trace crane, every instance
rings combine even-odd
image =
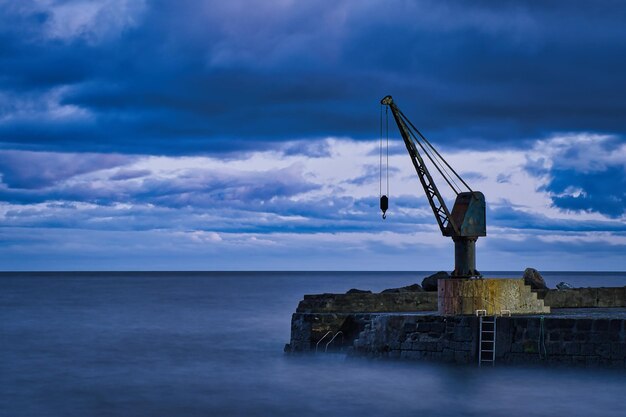
[[[381,104],[390,109],[396,123],[441,232],[444,236],[453,238],[455,249],[455,268],[451,275],[457,278],[473,278],[482,277],[476,268],[476,242],[478,237],[486,236],[486,211],[485,198],[482,192],[472,190],[432,145],[402,112],[394,102],[392,96],[388,95],[381,100]],[[451,213],[449,210],[423,159],[418,147],[429,160],[456,194],[456,198]],[[388,207],[388,196],[382,196],[380,201],[383,218]],[[462,186],[457,183],[455,178],[459,180]]]

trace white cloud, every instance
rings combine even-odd
[[[391,207],[387,221],[380,220],[378,210],[378,143],[329,138],[320,142],[330,151],[314,158],[275,150],[251,152],[239,158],[223,159],[209,156],[179,157],[138,156],[109,166],[61,177],[45,189],[52,197],[47,201],[0,204],[0,213],[6,227],[58,230],[89,230],[99,234],[108,231],[126,235],[138,250],[150,257],[150,252],[174,252],[181,256],[207,256],[209,260],[223,252],[218,265],[238,269],[237,252],[249,258],[248,267],[275,264],[277,269],[294,265],[299,258],[308,269],[325,256],[337,265],[376,269],[377,262],[392,260],[405,268],[416,261],[415,269],[439,269],[433,265],[452,262],[452,242],[439,233],[408,155],[390,154]],[[560,211],[552,206],[550,195],[541,189],[546,180],[544,172],[533,174],[526,169],[529,160],[542,155],[548,163],[561,154],[552,150],[562,147],[562,137],[538,142],[529,150],[446,152],[445,157],[461,173],[472,173],[471,187],[484,192],[491,208],[512,207],[542,221],[556,222],[544,230],[544,225],[488,224],[488,237],[479,240],[479,263],[490,270],[501,266],[502,253],[513,253],[519,244],[528,252],[536,245],[540,254],[542,245],[558,250],[559,245],[605,245],[621,250],[626,242],[621,234],[607,231],[577,230],[575,225],[597,220],[616,228],[621,223],[597,213]],[[110,250],[107,246],[92,245],[87,235],[79,233],[89,251]],[[81,155],[60,154],[69,161]],[[551,230],[559,224],[566,225],[565,230]],[[142,241],[147,236],[164,242]],[[290,191],[281,196],[284,183]],[[452,204],[451,194],[447,192],[448,202]],[[358,258],[368,258],[361,265]],[[273,182],[279,186],[266,188]]]
[[[528,155],[529,160],[547,169],[552,168],[555,164],[564,169],[573,169],[583,172],[603,171],[610,165],[620,165],[626,168],[626,143],[617,144],[613,149],[607,149],[607,145],[618,140],[616,136],[585,133],[559,135],[546,140],[538,141]]]
[[[0,91],[0,124],[16,122],[48,122],[53,123],[58,122],[89,121],[93,120],[93,114],[87,109],[76,105],[63,103],[63,98],[71,88],[68,85],[63,87],[58,87],[42,92],[27,93],[17,94]]]
[[[33,7],[36,11],[48,13],[50,17],[46,23],[46,33],[49,38],[66,40],[83,39],[91,43],[95,43],[118,36],[126,29],[137,25],[146,7],[146,0],[81,0],[67,1],[45,0],[35,0]]]

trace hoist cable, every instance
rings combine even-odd
[[[419,140],[415,140],[429,159],[440,174],[441,176],[455,193],[457,196],[459,192],[457,191],[458,185],[455,183],[453,178],[449,178],[439,166],[424,146]]]
[[[379,198],[382,197],[382,166],[383,144],[383,113],[382,106],[383,106],[381,103],[380,110],[380,117],[379,130],[380,130],[379,151]]]
[[[413,141],[418,144],[428,158],[434,166],[439,172],[443,178],[453,191],[458,195],[457,188],[459,188],[457,184],[453,185],[454,180],[451,177],[449,180],[446,174],[435,161],[435,160],[428,151],[425,147],[423,143],[415,136],[411,130],[407,128],[412,137]],[[405,116],[401,113],[403,120],[408,122]]]
[[[441,161],[435,158],[435,164],[436,164],[441,168],[440,172],[444,172],[445,174],[455,186],[456,187],[454,190],[457,195],[462,191],[462,187],[457,183],[451,173],[446,169],[445,165],[443,165]]]
[[[387,130],[387,171],[386,173],[387,177],[387,198],[389,198],[389,107],[385,106],[385,110]]]
[[[457,194],[461,192],[462,191],[462,187],[458,185],[458,184],[451,173],[446,169],[445,161],[443,158],[439,158],[441,159],[438,159],[438,163],[442,170],[446,172],[451,181],[455,184],[458,189],[458,190]],[[430,147],[431,151],[431,152],[436,151],[434,148]],[[443,166],[442,162],[444,162]]]
[[[419,145],[428,158],[438,171],[453,191],[458,195],[461,189],[452,176],[439,161],[437,161],[435,156],[433,156],[431,151],[428,150],[420,140],[418,136],[412,131],[410,127],[405,124],[405,126],[410,135],[412,140]],[[411,123],[402,113],[401,115],[402,119],[408,123]]]
[[[453,176],[448,171],[444,165],[437,159],[437,157],[432,155],[432,151],[427,148],[422,147],[422,148],[427,156],[444,179],[452,189],[457,195],[461,192],[461,188],[455,180]],[[414,135],[414,140],[419,141]]]
[[[439,153],[434,147],[422,134],[411,122],[411,121],[406,118],[402,112],[398,108],[398,111],[409,124],[425,142],[439,157],[445,164],[463,184],[469,191],[473,193],[473,191],[465,181],[461,177],[448,163]]]
[[[409,124],[415,131],[428,147],[436,154],[440,161],[442,161],[463,184],[471,193],[472,190],[456,171],[452,168],[449,164],[441,155],[437,150],[409,120],[402,114],[402,116],[406,119]],[[450,179],[456,184],[451,174],[447,173],[450,175]],[[460,186],[459,189],[460,192]]]

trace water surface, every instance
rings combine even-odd
[[[313,357],[285,357],[281,350],[289,338],[291,314],[304,293],[343,292],[353,287],[376,290],[415,283],[428,273],[52,273],[0,274],[0,416],[34,416],[378,416],[625,416],[626,373],[622,371],[540,368],[484,368],[344,359],[342,355],[320,355]],[[626,285],[625,273],[570,274],[546,273],[545,277],[551,287],[562,279],[578,286]],[[516,273],[498,272],[487,276],[520,276]]]

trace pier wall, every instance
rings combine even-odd
[[[345,349],[352,346],[353,342],[372,320],[374,314],[348,314],[324,313],[318,314],[300,313],[296,313],[292,315],[291,330],[291,339],[289,344],[285,348],[285,352],[290,353],[296,353],[313,352],[317,350],[322,352],[326,350],[326,345],[330,342],[332,337],[339,332],[342,333],[327,348],[332,351]]]
[[[626,368],[626,319],[539,317],[498,317],[497,322],[496,345],[496,363],[523,364],[538,364],[542,363],[593,366],[597,365]],[[354,342],[350,355],[358,356],[413,360],[426,360],[466,364],[477,363],[479,331],[479,318],[470,316],[444,317],[438,316],[382,315],[374,317]]]
[[[543,299],[545,304],[553,308],[619,308],[626,307],[626,286],[622,287],[608,287],[586,288],[578,288],[563,290],[550,289],[546,290],[536,290],[538,298]]]
[[[427,360],[462,363],[477,361],[478,319],[470,315],[445,317],[437,315],[437,294],[433,292],[402,292],[398,293],[362,293],[305,295],[292,317],[290,343],[285,346],[285,351],[291,353],[321,351],[350,350],[352,355]],[[581,288],[566,290],[539,290],[536,294],[555,310],[569,308],[577,311],[588,310],[574,318],[547,314],[542,322],[540,316],[518,316],[498,318],[496,361],[507,363],[568,363],[572,364],[624,366],[626,344],[623,314],[617,318],[598,318],[596,312],[606,308],[626,308],[626,287],[609,288]],[[327,346],[331,338],[337,334],[337,338]]]
[[[404,292],[402,293],[379,293],[325,294],[305,295],[303,300],[299,304],[296,311],[298,313],[353,313],[396,312],[437,311],[437,292]]]
[[[299,303],[296,312],[301,313],[360,313],[438,311],[438,292],[423,292],[381,293],[323,294],[305,295],[303,300]],[[546,306],[553,308],[616,308],[626,307],[626,286],[620,287],[579,288],[565,290],[550,289],[534,291],[539,299],[543,299]]]

